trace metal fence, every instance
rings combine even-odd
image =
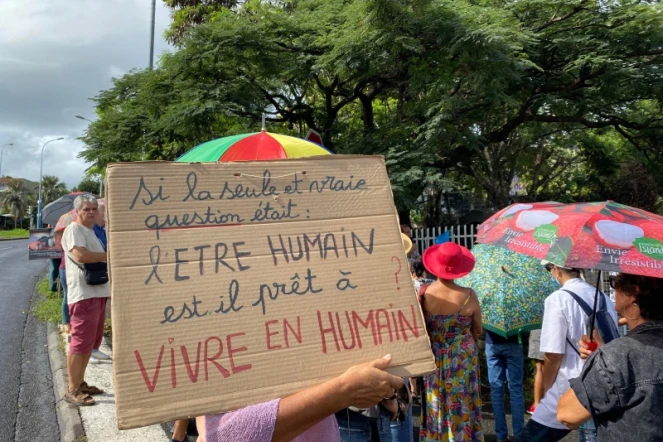
[[[436,238],[445,232],[449,232],[450,240],[469,249],[474,245],[476,239],[477,225],[471,224],[466,225],[455,225],[430,228],[420,228],[412,229],[412,240],[421,254],[427,248],[434,245]]]

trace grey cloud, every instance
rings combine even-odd
[[[135,68],[147,67],[149,52],[149,17],[150,1],[144,0],[5,0],[0,3],[0,145],[13,142],[14,146],[5,148],[2,170],[3,175],[21,176],[36,181],[39,176],[39,156],[42,144],[49,139],[64,136],[66,140],[49,144],[44,152],[44,174],[56,175],[71,188],[81,180],[87,165],[77,156],[84,145],[76,139],[84,132],[87,122],[75,119],[73,115],[81,115],[94,120],[94,103],[89,99],[110,86],[112,77],[121,75]],[[156,55],[170,49],[161,36],[169,21],[168,11],[159,0],[157,13]]]

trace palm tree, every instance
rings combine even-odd
[[[14,217],[15,226],[18,225],[18,221],[24,218],[29,206],[29,200],[31,192],[29,188],[25,184],[23,180],[19,179],[13,179],[8,185],[5,191],[2,193],[0,202],[6,211],[9,211]]]
[[[68,193],[68,191],[65,184],[59,181],[59,178],[55,176],[45,175],[42,179],[42,190],[43,204],[44,206],[53,201]]]

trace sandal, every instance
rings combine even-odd
[[[83,393],[89,395],[99,395],[104,393],[104,391],[97,387],[88,385],[87,382],[84,382],[80,385],[79,390]]]
[[[89,395],[81,391],[80,386],[79,388],[65,394],[64,399],[67,402],[76,406],[90,406],[96,403],[94,399]]]

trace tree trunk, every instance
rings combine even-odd
[[[436,227],[441,225],[442,216],[441,211],[441,207],[442,191],[435,189],[432,194],[429,198],[425,207],[424,222],[424,227]]]
[[[361,103],[362,107],[362,119],[364,124],[364,128],[365,132],[369,133],[374,131],[375,127],[374,120],[374,113],[372,103],[373,100],[369,97],[363,94],[359,94],[358,97]]]
[[[487,204],[489,208],[494,209],[501,209],[510,204],[510,197],[509,193],[510,189],[510,183],[505,187],[505,183],[499,182],[493,182],[491,186],[483,186],[487,193]]]

